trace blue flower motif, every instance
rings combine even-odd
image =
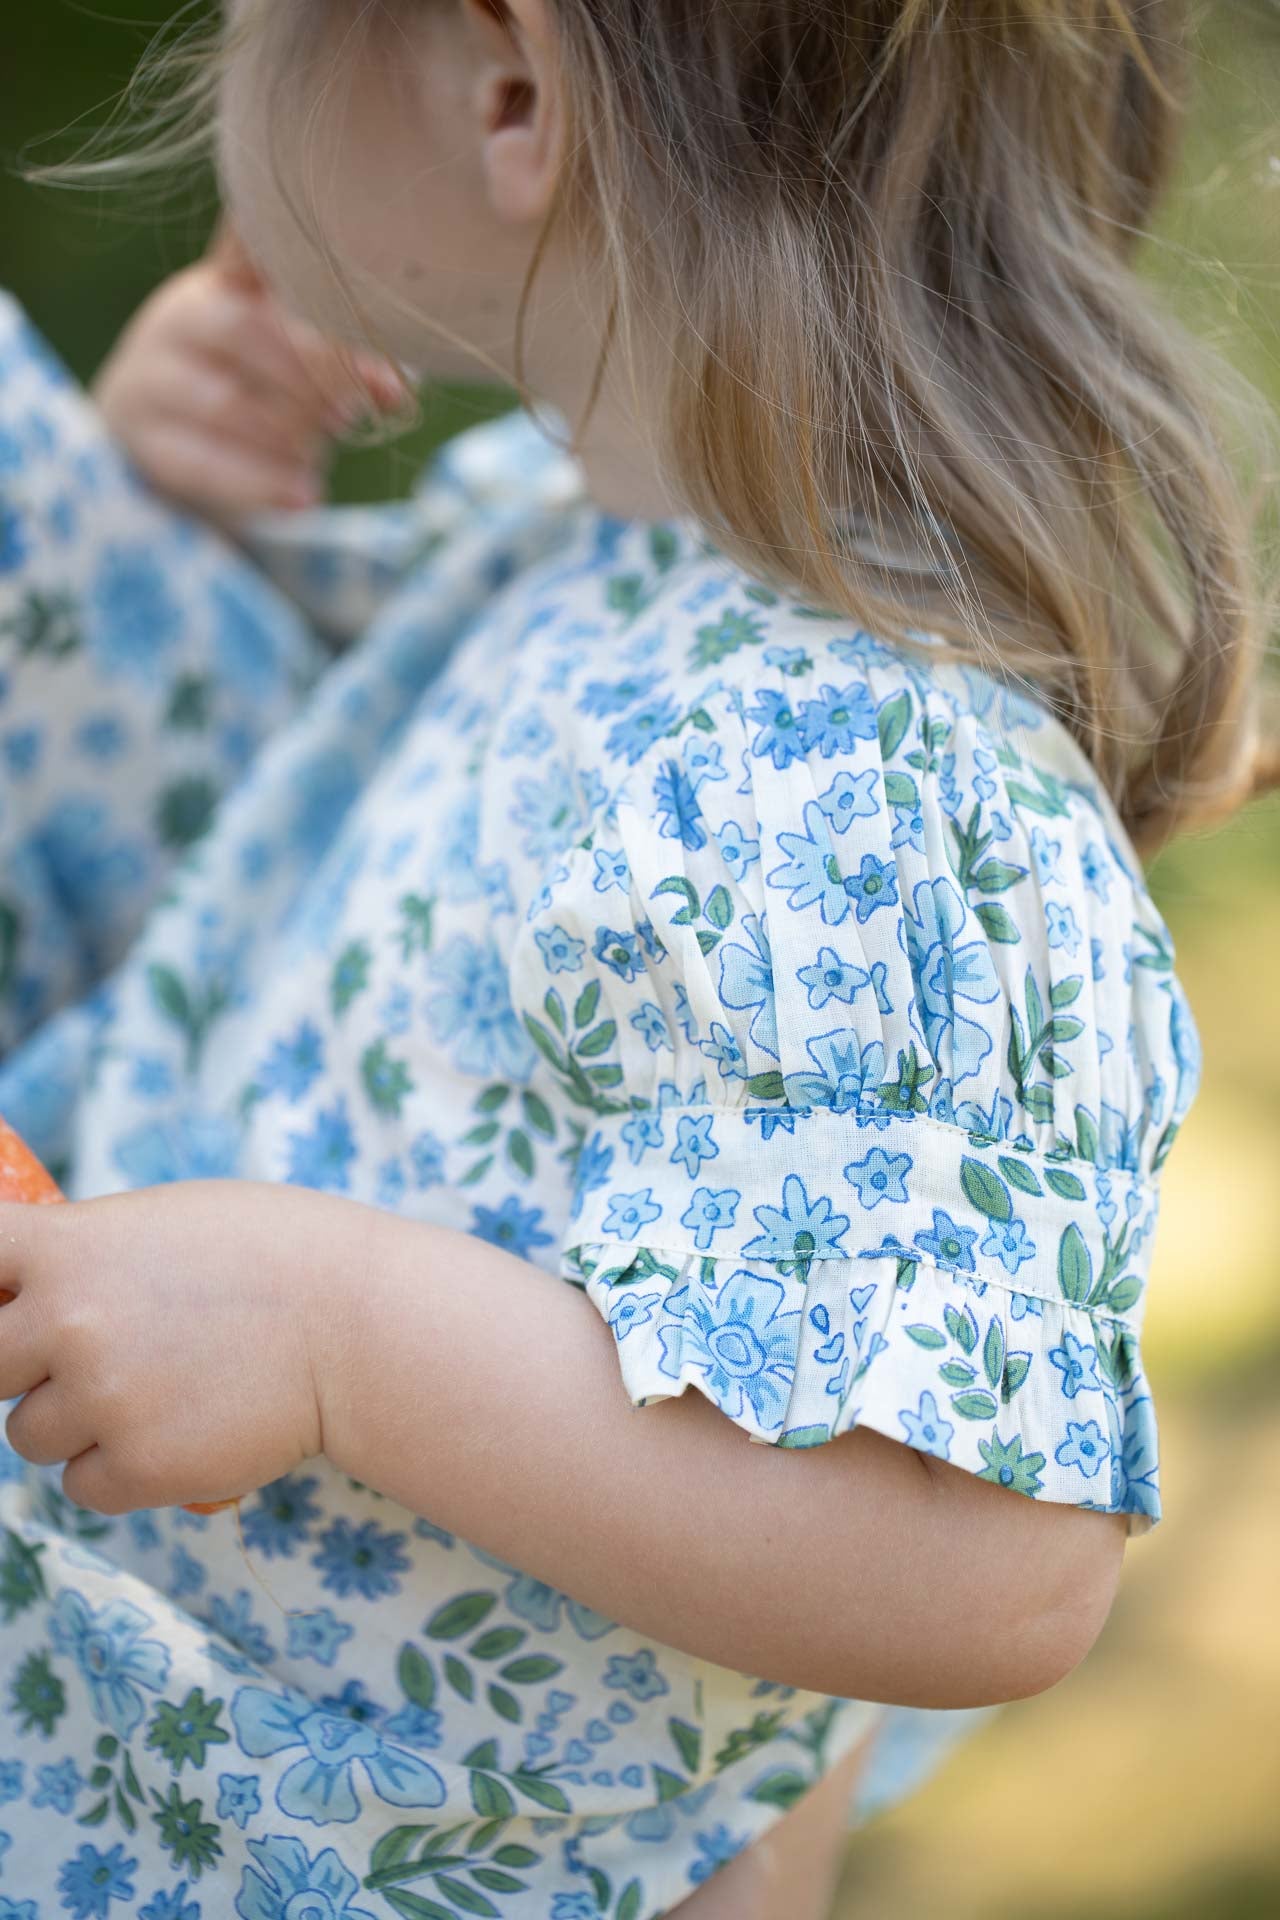
[[[429,962],[432,975],[443,983],[442,990],[429,996],[424,1007],[436,1039],[449,1048],[457,1065],[467,1074],[484,1075],[495,1073],[523,1083],[532,1064],[533,1050],[521,1028],[511,1004],[507,965],[491,938],[482,943],[459,933]]]
[[[252,1599],[247,1589],[239,1589],[231,1602],[221,1596],[213,1596],[209,1602],[210,1625],[223,1639],[257,1665],[262,1666],[273,1660],[275,1650],[265,1630],[251,1619]]]
[[[955,1430],[954,1425],[942,1419],[933,1392],[926,1391],[921,1394],[917,1410],[903,1409],[898,1413],[906,1434],[906,1444],[917,1450],[945,1459],[949,1457],[950,1446]]]
[[[291,1474],[282,1477],[260,1490],[253,1504],[242,1510],[241,1520],[246,1545],[268,1557],[289,1557],[305,1542],[315,1521],[320,1518],[321,1509],[314,1496],[320,1482],[315,1476]]]
[[[816,964],[798,970],[796,977],[807,989],[809,1006],[814,1010],[822,1010],[833,998],[849,1005],[860,990],[870,984],[870,976],[864,969],[842,960],[834,948],[825,945],[819,951]]]
[[[152,684],[182,630],[182,615],[164,574],[149,547],[116,545],[104,549],[90,583],[84,606],[86,617],[86,644],[105,674]]]
[[[324,1069],[325,1055],[323,1034],[311,1019],[303,1019],[291,1040],[279,1040],[256,1075],[256,1081],[264,1096],[279,1093],[291,1103],[305,1095]]]
[[[653,784],[654,801],[660,823],[662,837],[677,839],[687,851],[697,851],[706,845],[708,837],[694,785],[674,758],[665,762],[656,774]]]
[[[524,1207],[515,1196],[510,1196],[497,1208],[477,1206],[473,1209],[472,1235],[528,1260],[536,1248],[553,1244],[553,1236],[540,1227],[545,1211],[540,1207]]]
[[[639,1295],[632,1289],[619,1290],[619,1297],[608,1310],[608,1322],[620,1342],[635,1328],[652,1320],[653,1305],[662,1297],[656,1292]]]
[[[1072,956],[1078,950],[1082,936],[1073,911],[1070,907],[1057,902],[1046,901],[1044,909],[1049,948],[1063,948]]]
[[[1087,1479],[1093,1479],[1107,1460],[1111,1450],[1110,1444],[1096,1421],[1091,1420],[1085,1423],[1067,1422],[1067,1437],[1055,1450],[1055,1460],[1064,1467],[1076,1467]]]
[[[288,1135],[290,1157],[285,1179],[289,1183],[317,1190],[347,1191],[350,1186],[350,1167],[358,1152],[349,1116],[345,1094],[340,1093],[329,1107],[319,1112],[310,1131],[306,1133],[293,1132]]]
[[[585,1893],[558,1893],[553,1898],[550,1920],[599,1920],[600,1909],[594,1895]]]
[[[616,1193],[610,1196],[607,1213],[603,1225],[603,1231],[617,1235],[624,1240],[633,1241],[642,1227],[651,1223],[661,1217],[662,1208],[653,1202],[651,1188],[647,1187],[632,1193]]]
[[[23,1763],[19,1760],[0,1761],[0,1806],[21,1798],[23,1793],[25,1772]]]
[[[250,1758],[263,1758],[302,1748],[304,1753],[281,1776],[274,1796],[281,1811],[296,1819],[320,1824],[353,1822],[361,1808],[354,1784],[357,1767],[362,1769],[378,1799],[399,1808],[439,1807],[445,1802],[445,1786],[437,1771],[409,1750],[387,1742],[374,1725],[328,1709],[293,1689],[275,1691],[250,1686],[236,1691],[230,1712],[240,1747]]]
[[[407,1702],[395,1714],[387,1717],[383,1724],[384,1734],[402,1744],[415,1748],[434,1749],[441,1746],[443,1739],[441,1714],[433,1709],[426,1709],[412,1702]]]
[[[644,961],[638,934],[630,931],[619,931],[606,926],[599,926],[593,946],[593,955],[626,983],[630,983],[643,971]]]
[[[741,1194],[739,1190],[731,1188],[716,1190],[704,1186],[695,1189],[688,1208],[682,1216],[680,1224],[694,1233],[696,1245],[700,1251],[706,1251],[712,1244],[714,1234],[734,1226],[736,1210]]]
[[[676,1324],[660,1326],[661,1372],[678,1379],[690,1368],[703,1372],[710,1396],[732,1420],[742,1420],[748,1402],[757,1425],[768,1432],[782,1427],[791,1391],[802,1320],[800,1310],[781,1312],[786,1295],[778,1280],[740,1268],[723,1280],[713,1295],[693,1281],[668,1296],[666,1310]]]
[[[932,1232],[919,1231],[914,1235],[914,1243],[938,1266],[971,1273],[976,1270],[971,1249],[978,1236],[976,1230],[959,1227],[944,1209],[934,1209]]]
[[[595,870],[592,886],[596,892],[602,893],[615,889],[627,894],[630,884],[630,871],[625,852],[620,849],[612,850],[596,847],[593,851]]]
[[[18,1901],[0,1893],[0,1920],[39,1920],[38,1910],[35,1901]],[[4,1848],[0,1848],[0,1859],[2,1859]]]
[[[0,501],[0,576],[17,572],[24,564],[30,552],[30,543],[19,514],[6,504]]]
[[[879,775],[875,769],[867,769],[855,775],[843,770],[837,774],[831,784],[819,797],[819,804],[833,831],[838,834],[845,834],[856,819],[873,816],[880,810],[876,792]]]
[[[72,1858],[64,1862],[59,1869],[58,1887],[62,1897],[61,1904],[70,1914],[73,1920],[108,1920],[110,1906],[117,1900],[133,1899],[134,1891],[133,1875],[139,1865],[136,1857],[126,1856],[123,1844],[118,1843],[107,1852],[102,1852],[90,1843],[84,1843]]]
[[[290,1657],[312,1659],[322,1666],[332,1667],[341,1644],[353,1636],[354,1628],[347,1622],[339,1621],[327,1606],[290,1617],[287,1628],[287,1649]]]
[[[710,1039],[699,1042],[700,1051],[715,1062],[722,1079],[746,1079],[748,1075],[747,1065],[739,1042],[735,1034],[720,1021],[712,1021]]]
[[[245,1869],[235,1911],[241,1920],[312,1920],[368,1920],[376,1920],[368,1908],[350,1904],[359,1891],[359,1882],[330,1847],[311,1857],[295,1838],[275,1834],[266,1840],[246,1842],[256,1865]]]
[[[1062,1372],[1062,1391],[1065,1398],[1074,1399],[1081,1390],[1101,1390],[1101,1383],[1096,1372],[1097,1350],[1093,1344],[1085,1345],[1071,1332],[1065,1332],[1061,1345],[1051,1349],[1049,1355],[1052,1365]]]
[[[696,1177],[703,1161],[717,1158],[719,1150],[712,1133],[714,1114],[705,1113],[696,1117],[687,1114],[681,1115],[677,1123],[676,1144],[670,1156],[671,1162],[682,1166],[691,1179]]]
[[[444,1146],[432,1132],[424,1131],[414,1139],[409,1148],[409,1160],[415,1186],[419,1190],[425,1190],[435,1185],[444,1183]]]
[[[1104,905],[1108,903],[1113,874],[1103,849],[1095,842],[1088,842],[1084,848],[1080,860],[1081,871],[1085,886],[1099,898]]]
[[[856,904],[856,920],[862,925],[877,909],[893,906],[898,903],[896,867],[879,859],[869,852],[864,854],[858,873],[846,878],[844,885],[846,893]]]
[[[860,1203],[866,1210],[873,1210],[882,1202],[903,1203],[908,1201],[906,1177],[913,1163],[911,1156],[905,1153],[891,1154],[875,1146],[859,1161],[848,1164],[844,1170],[845,1177],[857,1191]]]
[[[375,1600],[400,1590],[400,1575],[410,1570],[410,1561],[405,1551],[405,1534],[386,1531],[371,1519],[357,1526],[340,1514],[319,1537],[319,1548],[310,1563],[322,1573],[321,1585],[343,1598],[357,1592],[364,1600]]]
[[[619,719],[606,738],[606,749],[611,758],[625,757],[629,764],[636,765],[653,741],[670,732],[680,717],[676,704],[670,696],[665,696]]]
[[[701,1884],[747,1846],[749,1835],[733,1836],[725,1824],[719,1823],[709,1833],[700,1833],[694,1837],[699,1855],[689,1867],[689,1880],[695,1884]]]
[[[981,1244],[981,1252],[997,1257],[1011,1274],[1016,1273],[1021,1264],[1035,1256],[1036,1243],[1030,1239],[1026,1223],[1015,1217],[1003,1223],[992,1222]]]
[[[805,1268],[813,1258],[824,1258],[845,1251],[841,1243],[850,1223],[847,1215],[836,1213],[828,1196],[820,1195],[810,1202],[803,1180],[796,1174],[784,1178],[781,1208],[764,1205],[754,1208],[754,1216],[763,1231],[744,1246],[743,1252],[769,1260],[789,1260]]]
[[[759,860],[760,852],[759,838],[751,838],[746,835],[740,823],[735,820],[729,820],[717,831],[715,838],[725,865],[733,878],[740,883],[748,869]]]
[[[975,1074],[994,1046],[988,1029],[961,1012],[960,1001],[986,1006],[997,998],[1000,990],[990,949],[984,938],[959,943],[967,916],[962,900],[949,881],[941,878],[932,882],[922,881],[914,888],[913,909],[907,909],[899,928],[909,958],[927,1043],[935,1061],[952,1057],[952,1076],[955,1082]]]
[[[770,758],[776,769],[783,770],[804,751],[803,736],[795,714],[786,695],[774,689],[762,689],[757,693],[755,705],[745,710],[744,718],[757,724],[758,730],[751,747],[755,758]]]
[[[772,964],[767,927],[756,915],[749,913],[743,916],[742,926],[755,951],[735,942],[721,945],[719,951],[720,966],[719,993],[723,1005],[736,1011],[755,1008],[749,1031],[754,1044],[774,1058],[778,1058],[778,1035]]]
[[[37,1773],[37,1786],[31,1797],[31,1805],[36,1808],[47,1806],[64,1816],[72,1812],[76,1798],[87,1783],[73,1758],[69,1757],[56,1765],[48,1764],[40,1766]]]
[[[219,1794],[216,1811],[219,1819],[232,1820],[243,1832],[250,1818],[262,1810],[259,1780],[257,1775],[243,1775],[224,1772],[218,1776]]]
[[[184,1879],[167,1894],[159,1890],[143,1909],[139,1909],[139,1920],[201,1920],[201,1908],[197,1901],[187,1899],[187,1883]]]
[[[118,1139],[112,1155],[116,1166],[134,1188],[184,1181],[232,1178],[239,1162],[240,1132],[232,1122],[216,1115],[185,1112],[164,1120],[148,1121]]]
[[[603,1684],[609,1688],[626,1692],[633,1699],[643,1702],[667,1693],[669,1689],[668,1682],[658,1670],[654,1650],[647,1647],[628,1655],[614,1655],[609,1658],[603,1677]]]
[[[1041,886],[1061,882],[1062,877],[1056,866],[1062,850],[1062,841],[1051,840],[1043,827],[1035,826],[1031,834],[1031,849]]]
[[[651,1052],[657,1052],[665,1048],[671,1050],[671,1044],[666,1017],[661,1008],[654,1001],[646,1001],[629,1016],[629,1024],[641,1037]]]
[[[581,968],[585,945],[584,941],[571,935],[562,927],[556,926],[549,929],[535,931],[535,940],[542,954],[547,971],[552,974],[576,971]]]
[[[876,707],[869,688],[865,682],[853,682],[841,689],[829,684],[822,687],[818,698],[806,700],[802,705],[799,723],[806,752],[820,751],[824,758],[853,753],[859,739],[875,739],[877,731]]]
[[[49,1621],[50,1637],[56,1650],[73,1658],[86,1684],[94,1714],[122,1741],[127,1741],[144,1716],[143,1689],[159,1693],[169,1673],[170,1653],[160,1640],[145,1637],[145,1629],[152,1624],[151,1617],[124,1600],[114,1600],[95,1611],[79,1592],[65,1588],[58,1596]]]

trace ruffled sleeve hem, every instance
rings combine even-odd
[[[813,1259],[806,1274],[773,1261],[619,1246],[599,1241],[575,1244],[563,1257],[562,1274],[582,1285],[613,1331],[622,1378],[633,1405],[641,1407],[697,1389],[756,1442],[794,1448],[821,1445],[861,1425],[1031,1498],[1127,1514],[1130,1536],[1147,1532],[1159,1518],[1154,1417],[1133,1326],[1083,1305],[1027,1294],[886,1249],[879,1257]]]

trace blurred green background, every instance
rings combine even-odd
[[[1208,1056],[1203,1093],[1170,1164],[1147,1328],[1147,1355],[1162,1421],[1166,1521],[1130,1549],[1117,1609],[1095,1654],[1052,1694],[997,1715],[910,1804],[869,1824],[851,1841],[837,1911],[845,1920],[1272,1920],[1280,1911],[1280,957],[1280,805],[1268,800],[1213,835],[1190,836],[1158,861],[1152,880],[1173,932]],[[0,10],[0,274],[80,375],[87,376],[148,288],[198,252],[213,213],[207,189],[185,188],[140,209],[136,197],[34,190],[16,178],[18,161],[66,154],[68,126],[99,127],[156,25],[173,11],[160,0],[4,0]],[[1280,408],[1280,0],[1217,0],[1197,16],[1197,95],[1179,182],[1144,261],[1199,333],[1209,336]],[[437,438],[512,402],[489,388],[435,393],[422,428],[396,447],[343,456],[335,485],[345,499],[402,491]]]

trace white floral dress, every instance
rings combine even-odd
[[[1197,1046],[1163,926],[1121,828],[1077,749],[1041,707],[925,646],[908,658],[841,618],[753,584],[687,522],[622,523],[593,507],[578,470],[518,412],[452,442],[408,507],[263,526],[256,566],[145,494],[16,312],[0,309],[0,1106],[77,1198],[195,1176],[293,1181],[470,1231],[561,1275],[610,1323],[627,1392],[641,1406],[695,1387],[759,1443],[810,1448],[860,1423],[1026,1496],[1157,1518],[1155,1431],[1137,1345],[1161,1165],[1196,1086]],[[0,1920],[383,1920],[654,1920],[768,1827],[851,1745],[880,1730],[866,1804],[885,1801],[975,1716],[904,1714],[761,1682],[653,1643],[314,1462],[244,1503],[245,1564],[232,1519],[153,1511],[114,1521],[68,1507],[56,1478],[6,1456],[0,1488]]]

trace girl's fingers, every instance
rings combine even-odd
[[[92,1445],[94,1437],[88,1422],[66,1398],[55,1382],[50,1380],[30,1390],[10,1414],[6,1426],[6,1435],[13,1450],[35,1466],[51,1466],[74,1458]]]
[[[277,461],[308,467],[318,466],[328,434],[326,429],[298,404],[262,386],[254,391],[231,366],[211,360],[190,364],[177,379],[157,371],[156,411],[265,453]]]
[[[75,1505],[110,1516],[122,1514],[131,1508],[130,1492],[110,1470],[107,1458],[100,1446],[92,1445],[70,1461],[62,1474],[62,1488],[66,1497]]]
[[[39,1336],[35,1316],[19,1297],[0,1307],[0,1402],[15,1400],[43,1383],[48,1378],[49,1368],[45,1344]]]
[[[226,519],[236,519],[256,512],[275,509],[299,509],[318,504],[323,494],[316,471],[284,457],[276,458],[258,448],[177,420],[154,422],[140,451],[147,471],[154,482],[180,502]]]

